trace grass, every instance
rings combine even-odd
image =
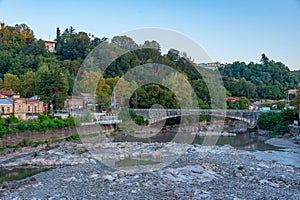
[[[125,158],[125,159],[118,161],[115,163],[115,167],[127,167],[131,166],[148,165],[154,165],[160,163],[160,162],[155,161],[148,159],[149,160],[137,159],[129,158]]]
[[[80,135],[77,133],[74,134],[65,138],[66,141],[70,141],[82,139],[87,138],[89,138],[97,137],[101,134],[97,133],[91,133],[83,135],[81,133]]]
[[[79,134],[77,133],[75,134],[74,134],[65,138],[67,142],[68,141],[79,140],[80,138]]]

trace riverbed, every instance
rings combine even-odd
[[[162,135],[159,134],[150,138],[133,138],[129,135],[116,136],[115,141],[89,145],[78,141],[44,144],[37,147],[28,147],[12,150],[7,150],[0,153],[0,166],[7,168],[13,173],[17,173],[16,167],[43,169],[51,167],[52,169],[21,180],[3,182],[0,194],[0,199],[10,199],[14,198],[27,199],[37,198],[44,199],[136,199],[162,199],[166,198],[177,199],[255,199],[259,198],[272,199],[276,198],[283,199],[300,199],[300,181],[299,150],[298,146],[291,147],[282,140],[271,140],[265,144],[267,137],[253,136],[246,134],[239,134],[235,136],[219,137],[215,145],[209,148],[202,145],[204,137],[196,136],[192,144],[179,144],[171,142],[175,134],[170,133]],[[164,158],[173,156],[177,158],[169,162]],[[93,137],[94,142],[98,139]]]
[[[250,134],[238,134],[235,136],[222,136],[218,137],[215,145],[220,146],[229,145],[237,149],[242,150],[246,153],[253,155],[258,159],[271,161],[294,166],[300,168],[300,146],[293,143],[286,139],[274,139],[270,140],[270,138],[266,136],[262,136]],[[149,138],[138,138],[134,137],[129,134],[116,136],[114,140],[116,142],[139,142],[150,143],[157,142],[162,143],[171,142],[177,133],[173,132],[162,132],[164,133],[159,133]],[[195,138],[191,144],[197,144],[202,145],[205,138],[209,136],[190,136]]]
[[[246,153],[242,150],[238,150],[228,145],[222,146],[215,146],[209,149],[197,144],[185,144],[163,143],[118,142],[99,145],[99,148],[112,149],[120,156],[128,153],[132,155],[139,152],[151,156],[161,150],[170,149],[172,153],[184,153],[177,160],[162,168],[153,171],[154,163],[149,164],[144,172],[139,172],[137,165],[129,168],[111,168],[99,162],[84,152],[82,144],[71,142],[48,147],[40,152],[34,158],[28,157],[31,164],[48,164],[55,160],[61,167],[37,174],[33,177],[17,181],[7,182],[0,192],[0,199],[121,199],[300,199],[300,169],[274,162],[258,160],[253,156]],[[19,158],[10,160],[15,163],[19,161],[24,163],[24,159]],[[73,154],[73,162],[65,160]]]

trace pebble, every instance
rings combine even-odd
[[[123,169],[114,169],[103,164],[87,154],[82,154],[74,150],[84,147],[74,144],[66,145],[62,147],[57,147],[49,151],[41,151],[34,159],[29,156],[25,156],[0,162],[1,166],[17,166],[22,163],[51,164],[56,162],[63,166],[36,175],[33,183],[29,178],[17,181],[7,182],[5,187],[0,190],[0,199],[24,199],[34,197],[41,199],[236,199],[300,199],[299,189],[300,183],[300,169],[293,167],[271,162],[257,160],[253,157],[248,156],[229,146],[208,148],[197,145],[188,145],[169,143],[160,144],[156,143],[149,144],[139,143],[115,143],[111,144],[103,144],[108,153],[111,148],[119,154],[107,155],[112,157],[121,155],[128,156],[153,157],[152,152],[157,154],[161,160],[164,155],[173,151],[174,155],[184,152],[176,161],[160,169],[153,170],[153,165],[146,166],[149,170],[140,172],[137,168]],[[244,166],[243,170],[238,170],[236,166]],[[205,150],[205,156],[201,155]],[[63,154],[57,152],[65,152]]]

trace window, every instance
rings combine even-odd
[[[9,114],[10,110],[10,107],[7,107],[7,111]]]
[[[34,112],[38,111],[37,110],[37,106],[34,107]]]
[[[30,111],[30,106],[28,106],[28,111]]]
[[[21,111],[21,105],[19,105],[19,111]]]
[[[2,105],[2,109],[1,110],[3,114],[4,112],[4,107]]]

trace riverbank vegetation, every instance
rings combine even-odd
[[[56,118],[52,118],[46,115],[42,114],[38,115],[38,119],[34,119],[26,121],[22,121],[18,120],[13,114],[6,118],[2,118],[0,115],[0,138],[5,134],[12,132],[19,132],[29,130],[41,130],[45,132],[46,130],[54,128],[60,128],[71,127],[75,126],[74,118],[70,116],[66,119]]]
[[[270,131],[270,135],[283,135],[289,132],[290,128],[289,126],[292,124],[293,124],[294,120],[298,120],[298,114],[293,111],[295,110],[289,109],[285,109],[278,113],[272,112],[265,113],[261,115],[260,116],[257,122],[259,129],[266,130]]]

